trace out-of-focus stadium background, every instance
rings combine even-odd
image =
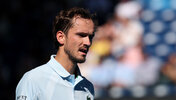
[[[1,14],[0,19],[0,47],[1,45],[0,54],[0,100],[13,100],[15,97],[15,89],[18,82],[24,73],[29,70],[47,62],[50,58],[50,55],[55,53],[52,38],[52,21],[54,17],[60,10],[77,6],[89,9],[92,13],[96,12],[99,23],[95,38],[85,63],[79,65],[83,75],[87,77],[95,86],[95,96],[96,100],[172,100],[176,100],[176,23],[176,0],[97,0],[30,0],[26,1],[22,0],[8,0],[0,2],[0,10]]]

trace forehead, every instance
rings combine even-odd
[[[90,19],[85,19],[78,16],[79,17],[76,17],[72,20],[73,24],[73,25],[70,30],[75,31],[79,31],[82,32],[80,31],[87,33],[93,33],[94,29],[94,24],[92,20]]]
[[[74,17],[73,19],[73,23],[74,25],[85,24],[89,24],[94,22],[90,19],[81,18],[80,16],[76,16],[78,17]]]

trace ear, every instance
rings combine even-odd
[[[56,34],[57,41],[62,45],[64,44],[65,39],[65,35],[62,31],[58,31]]]

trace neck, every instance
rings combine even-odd
[[[68,55],[65,54],[63,50],[58,50],[58,51],[55,58],[57,62],[58,61],[70,74],[74,74],[76,66],[76,63],[75,63],[69,59]]]

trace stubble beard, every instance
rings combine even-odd
[[[74,63],[84,63],[86,61],[86,57],[85,57],[81,59],[77,58],[75,54],[74,56],[74,54],[70,49],[66,48],[64,48],[65,53],[67,54],[70,60]]]

